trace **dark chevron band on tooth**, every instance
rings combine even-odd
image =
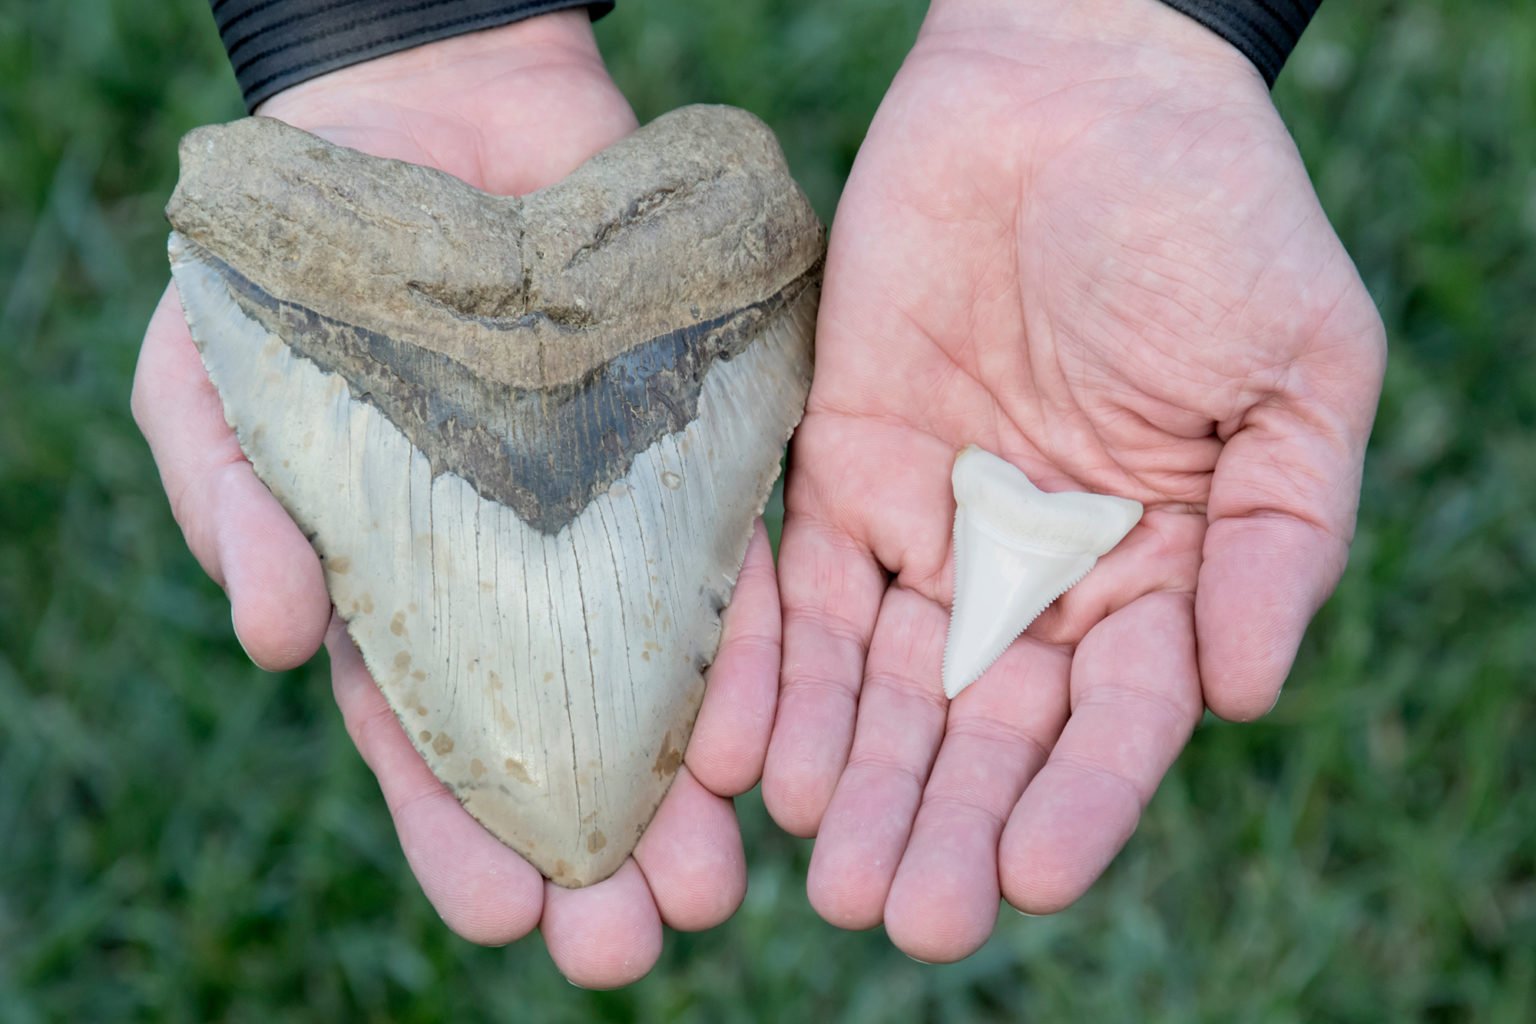
[[[820,262],[760,302],[635,343],[576,383],[528,389],[486,381],[450,357],[275,297],[205,248],[180,238],[187,254],[218,272],[243,312],[322,370],[342,376],[356,399],[374,405],[430,461],[434,476],[447,472],[463,477],[482,497],[510,506],[526,524],[553,535],[626,473],[634,457],[668,434],[682,430],[695,416],[702,381],[716,361],[736,357],[769,325],[807,302],[813,310],[821,271]],[[529,313],[520,320],[551,320],[541,313]]]

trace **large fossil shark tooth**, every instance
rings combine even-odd
[[[1016,466],[972,444],[961,451],[953,464],[952,485],[957,507],[954,526],[955,592],[942,669],[944,691],[951,700],[985,672],[1042,611],[1085,576],[1101,556],[1114,548],[1138,522],[1144,510],[1138,501],[1083,492],[1042,492]]]
[[[561,183],[521,199],[486,195],[441,172],[346,150],[261,117],[191,132],[181,145],[182,176],[168,208],[172,269],[195,342],[256,473],[314,541],[335,606],[417,749],[476,819],[560,885],[581,886],[611,875],[639,839],[680,765],[746,545],[807,395],[823,233],[766,126],[739,110],[699,107],[674,111],[594,157]]]

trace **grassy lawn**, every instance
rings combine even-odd
[[[1536,14],[1529,3],[1399,4],[1376,0],[1327,4],[1276,91],[1326,205],[1382,309],[1394,347],[1350,573],[1315,625],[1278,709],[1260,725],[1206,724],[1175,768],[1128,849],[1090,896],[1061,916],[1031,920],[1005,910],[989,946],[958,966],[921,967],[878,934],[839,933],[812,913],[802,891],[809,846],[777,832],[753,795],[741,801],[752,873],[747,903],[729,924],[701,936],[673,935],[654,974],[628,991],[585,994],[561,980],[535,938],[503,950],[476,949],[446,932],[406,871],[380,796],[339,725],[322,660],[290,675],[266,675],[248,665],[231,636],[227,604],[184,549],[126,405],[140,331],[165,280],[163,204],[174,180],[175,139],[191,126],[240,114],[236,91],[202,0],[81,0],[63,5],[0,0],[0,1022],[150,1020],[803,1020],[1527,1021],[1536,1018],[1536,224]],[[823,216],[829,216],[862,133],[922,14],[919,3],[628,0],[599,32],[614,73],[645,118],[690,100],[734,102],[767,118]]]

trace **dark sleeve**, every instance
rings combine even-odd
[[[614,7],[612,0],[354,0],[211,0],[211,8],[248,110],[279,91],[329,71],[425,43],[565,9],[586,7],[596,20]]]
[[[1271,87],[1289,55],[1320,4],[1322,0],[1162,0],[1168,5],[1191,17],[1224,38],[1251,60]]]

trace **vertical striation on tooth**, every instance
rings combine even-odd
[[[1102,555],[1113,549],[1138,522],[1143,510],[1138,501],[1082,492],[1047,493],[1038,489],[1018,467],[972,444],[958,453],[951,475],[956,507],[954,530],[955,590],[942,670],[945,694],[952,699],[984,673],[1045,608],[1084,577]]]
[[[182,145],[182,177],[169,206],[171,266],[192,334],[248,459],[322,555],[332,600],[407,733],[434,772],[487,828],[562,886],[590,885],[615,871],[637,842],[679,768],[751,529],[767,498],[808,390],[823,241],[819,223],[791,178],[769,129],[740,110],[696,107],[673,112],[598,155],[559,184],[524,198],[488,196],[441,172],[357,153],[259,117],[190,133]]]

